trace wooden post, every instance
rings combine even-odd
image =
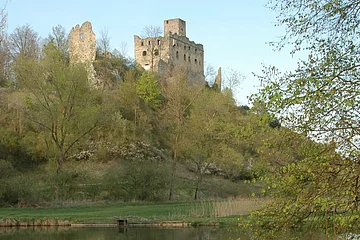
[[[126,227],[127,225],[127,219],[118,219],[117,222],[119,227]]]

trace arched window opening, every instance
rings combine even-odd
[[[145,70],[150,70],[150,65],[149,64],[145,64],[144,67]]]
[[[142,54],[142,56],[146,56],[147,55],[147,51],[143,51]]]
[[[179,53],[180,52],[176,51],[176,59],[179,59]]]
[[[184,61],[186,61],[186,54],[184,54]]]
[[[154,55],[157,56],[159,55],[159,50],[157,49],[154,50]]]

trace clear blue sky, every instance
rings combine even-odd
[[[257,92],[258,81],[252,73],[260,73],[262,64],[267,65],[271,64],[276,66],[281,70],[285,71],[294,69],[298,59],[291,57],[288,50],[280,52],[275,52],[266,43],[270,41],[274,41],[284,34],[284,28],[274,26],[276,19],[276,14],[269,9],[265,7],[267,0],[227,0],[214,2],[201,0],[195,1],[184,0],[180,1],[119,0],[10,0],[7,5],[8,19],[8,32],[12,32],[17,27],[28,23],[42,38],[46,37],[53,27],[59,24],[65,27],[68,32],[77,24],[81,24],[85,21],[91,21],[95,33],[99,34],[102,29],[106,28],[111,39],[111,48],[120,48],[121,42],[126,42],[128,46],[128,55],[133,58],[133,35],[141,35],[143,27],[152,25],[163,27],[163,19],[181,18],[187,22],[187,35],[191,40],[204,45],[205,53],[205,62],[211,64],[217,69],[218,67],[235,69],[246,77],[236,98],[240,104],[247,104],[247,95]],[[4,6],[5,0],[0,0],[0,6]]]

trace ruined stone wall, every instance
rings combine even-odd
[[[96,38],[95,34],[92,29],[92,25],[89,21],[85,21],[80,28],[79,24],[72,28],[69,35],[69,56],[70,64],[76,64],[80,63],[85,64],[88,73],[88,77],[90,84],[96,88],[100,85],[97,78],[96,80],[96,73],[93,64],[95,60],[96,54]]]
[[[159,63],[162,62],[162,66],[164,63],[169,64],[169,39],[164,37],[150,38],[145,38],[143,39],[135,35],[134,38],[134,42],[135,58],[137,63],[141,65],[144,69],[153,71],[161,74],[164,70],[163,69],[164,67],[159,68]]]
[[[214,84],[216,88],[220,91],[221,91],[222,85],[222,73],[221,66],[218,70],[218,71]]]
[[[78,63],[90,63],[94,62],[96,54],[96,37],[94,32],[93,32],[91,23],[89,21],[85,21],[81,26],[77,25],[70,30],[69,41],[69,55],[71,64]]]
[[[170,39],[171,45],[170,54],[170,58],[169,62],[171,62],[174,66],[181,65],[186,67],[190,72],[204,74],[204,54],[203,45],[194,43],[196,42],[190,41],[187,37],[181,36],[176,35],[178,34],[169,34],[168,38]]]
[[[204,50],[202,44],[197,44],[186,37],[186,22],[180,19],[164,20],[164,37],[152,38],[145,38],[143,39],[137,36],[134,36],[135,53],[135,58],[136,62],[146,69],[162,74],[166,74],[170,70],[175,68],[184,69],[188,72],[189,78],[193,78],[199,81],[205,81],[204,72]]]

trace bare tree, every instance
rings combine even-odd
[[[99,52],[101,53],[105,53],[105,54],[111,51],[110,40],[110,38],[108,34],[108,30],[105,28],[103,28],[100,32],[100,36],[97,41],[97,47]]]
[[[213,85],[216,77],[216,71],[213,65],[209,64],[210,63],[205,63],[205,79],[207,83],[208,83],[210,87],[211,86]]]
[[[67,56],[68,55],[69,47],[69,36],[64,27],[60,25],[56,25],[58,26],[53,27],[51,32],[46,40],[47,43],[51,42],[55,43],[54,44],[60,51],[63,55],[63,56]]]
[[[223,80],[222,85],[224,88],[225,89],[229,89],[231,92],[233,96],[240,92],[240,87],[245,78],[245,76],[236,70],[231,68],[227,68],[224,72],[224,76]]]
[[[146,26],[142,31],[141,39],[142,38],[150,38],[148,37],[155,38],[160,37],[162,35],[162,31],[160,27],[158,26]]]
[[[10,52],[13,58],[15,58],[19,56],[31,58],[38,58],[40,53],[40,49],[39,42],[40,39],[37,33],[27,24],[28,25],[21,26],[16,28],[13,33],[10,34],[9,38],[9,42]]]
[[[2,86],[5,84],[9,71],[10,64],[9,49],[7,39],[6,29],[7,27],[7,19],[6,4],[0,11],[0,86]]]
[[[120,43],[120,47],[119,49],[115,48],[112,52],[112,55],[116,57],[126,59],[127,57],[128,47],[127,42],[123,41]]]
[[[128,46],[127,42],[123,41],[120,43],[119,53],[120,51],[121,56],[125,58],[127,56],[128,52]]]
[[[143,32],[140,38],[147,39],[146,43],[147,49],[147,53],[149,53],[150,60],[151,64],[151,71],[155,72],[154,71],[154,61],[157,56],[161,59],[161,47],[162,49],[161,40],[158,38],[162,36],[162,31],[160,27],[156,26],[157,27],[151,26],[146,26],[143,30]]]
[[[7,19],[6,4],[0,11],[0,45],[1,43],[4,39],[4,35],[6,35]]]

